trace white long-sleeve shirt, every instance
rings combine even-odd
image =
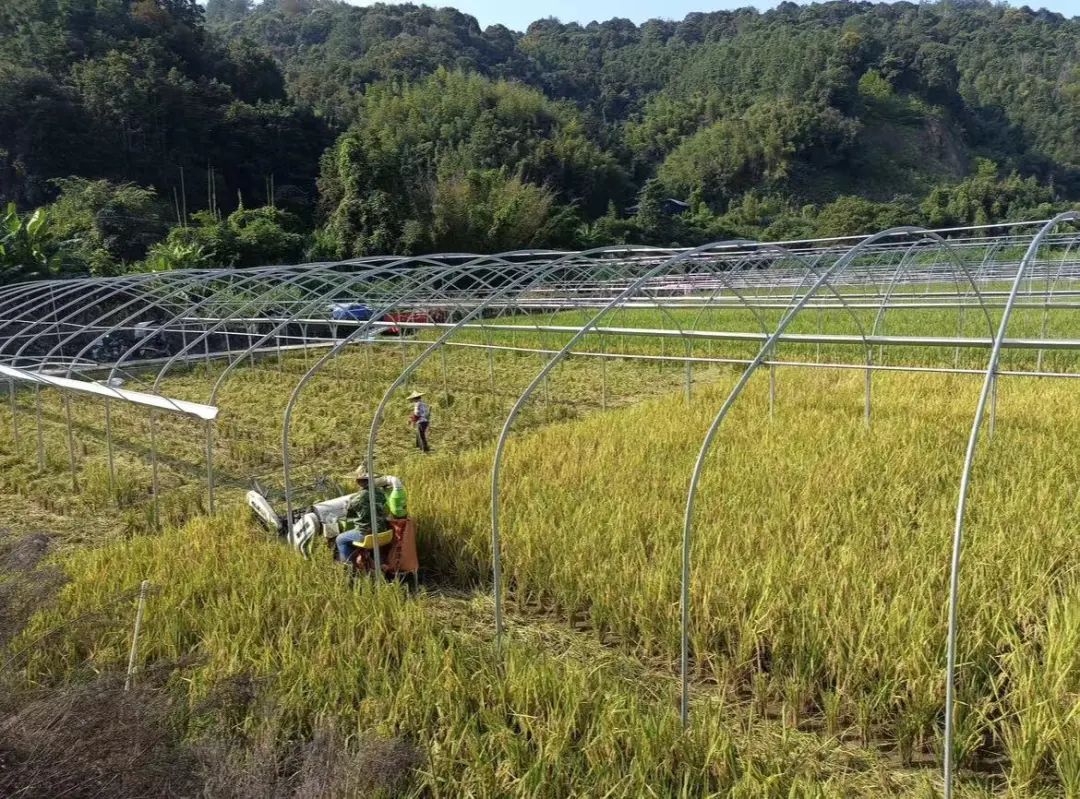
[[[416,418],[418,422],[430,422],[430,409],[428,405],[421,400],[418,400],[414,406],[413,414]]]

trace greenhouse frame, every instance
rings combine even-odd
[[[767,373],[771,411],[780,368],[850,369],[865,375],[864,420],[873,423],[873,374],[883,371],[968,374],[983,378],[964,459],[959,468],[950,575],[944,764],[946,795],[951,795],[954,691],[961,555],[969,485],[980,437],[994,434],[997,383],[1001,377],[1068,379],[1080,377],[1071,355],[1080,349],[1075,319],[1080,303],[1080,213],[1068,212],[1049,220],[934,231],[904,226],[864,237],[800,242],[722,241],[691,249],[616,246],[582,252],[522,251],[490,255],[447,254],[241,269],[206,269],[32,282],[0,287],[0,378],[6,381],[15,449],[32,434],[39,464],[45,465],[41,392],[54,390],[63,399],[71,479],[78,479],[70,402],[100,403],[111,481],[113,473],[112,409],[119,404],[144,408],[148,416],[155,507],[159,496],[156,421],[161,413],[191,420],[202,438],[206,498],[211,512],[215,502],[215,422],[231,410],[218,404],[229,377],[248,366],[302,352],[306,370],[286,386],[289,396],[280,424],[280,477],[290,518],[296,492],[290,438],[304,389],[343,352],[389,348],[400,351],[401,371],[380,396],[363,398],[377,405],[361,457],[372,475],[379,461],[379,434],[387,410],[423,364],[441,359],[443,391],[447,392],[447,351],[470,349],[487,355],[490,389],[499,383],[493,355],[512,351],[537,360],[534,375],[509,408],[492,454],[490,504],[495,636],[504,634],[501,552],[501,465],[517,419],[526,406],[541,397],[553,370],[570,358],[586,361],[607,408],[607,363],[622,359],[675,365],[689,400],[695,388],[694,369],[718,365],[738,370],[738,379],[712,419],[686,483],[681,564],[681,715],[689,722],[691,554],[699,479],[724,421],[756,373]],[[169,395],[169,378],[197,364],[214,370],[214,379],[198,402]],[[899,314],[921,314],[930,330],[889,332],[888,322]],[[631,310],[655,321],[644,325],[612,322]],[[1010,335],[1019,317],[1027,322],[1023,335]]]

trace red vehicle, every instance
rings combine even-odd
[[[446,321],[447,313],[441,309],[396,312],[385,315],[382,320],[383,322],[398,323],[381,329],[383,334],[397,336],[409,335],[414,329],[407,327],[398,327],[397,324],[418,323],[442,323]]]

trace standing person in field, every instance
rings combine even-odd
[[[416,427],[416,446],[423,452],[429,452],[430,448],[427,439],[427,432],[430,421],[430,408],[423,400],[423,392],[413,392],[408,398],[409,402],[414,402],[413,410],[409,422]]]

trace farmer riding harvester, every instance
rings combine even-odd
[[[415,524],[408,515],[404,485],[398,477],[389,475],[369,479],[363,467],[356,470],[359,491],[316,503],[290,522],[277,514],[265,496],[255,489],[246,494],[247,502],[259,520],[305,557],[310,557],[316,538],[321,536],[337,559],[350,564],[355,571],[370,572],[375,568],[374,548],[378,547],[381,570],[388,576],[412,575],[415,584],[419,566],[417,554]],[[374,492],[377,506],[375,524],[371,524],[369,491]]]

